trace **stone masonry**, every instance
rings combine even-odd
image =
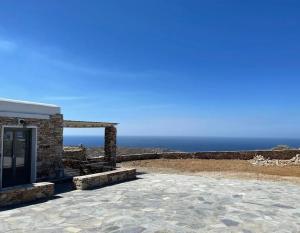
[[[0,191],[0,207],[15,204],[24,203],[32,201],[39,199],[44,199],[49,198],[54,195],[54,184],[49,182],[39,182],[41,183],[28,184],[17,186],[6,188]]]
[[[300,153],[300,149],[294,150],[271,150],[243,151],[221,152],[223,151],[201,152],[173,152],[151,153],[142,154],[124,155],[117,155],[117,162],[121,162],[138,160],[161,159],[209,159],[220,160],[224,159],[231,160],[229,159],[249,160],[254,158],[255,156],[260,155],[264,157],[264,158],[280,160],[289,160],[296,156]]]
[[[135,179],[136,177],[136,169],[132,168],[119,168],[115,170],[99,173],[82,176],[78,176],[73,178],[73,182],[76,189],[83,190],[96,188],[101,187],[112,184],[126,181]]]
[[[63,177],[64,173],[63,172],[62,156],[63,146],[63,115],[61,114],[50,115],[50,119],[39,119],[25,118],[26,125],[31,126],[37,126],[37,169],[37,181],[47,180],[57,178]],[[8,117],[0,117],[0,129],[1,131],[3,126],[13,126],[18,125],[18,118]],[[2,151],[1,144],[0,146],[0,151]],[[2,139],[0,134],[0,136],[0,142]]]
[[[117,129],[115,127],[111,126],[112,127],[106,127],[105,130],[105,143],[104,147],[105,153],[105,161],[111,163],[111,166],[115,167],[116,165],[116,152],[117,148],[116,143],[117,138],[116,137],[117,133]]]

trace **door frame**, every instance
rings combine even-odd
[[[21,128],[30,129],[31,131],[31,151],[30,174],[30,182],[32,183],[36,182],[36,170],[37,150],[37,126],[25,126],[25,127],[21,125],[4,125],[3,127],[2,125],[1,136],[1,146],[0,169],[0,191],[2,188],[2,184],[3,168],[2,163],[3,165],[3,142],[4,132],[5,128],[17,128],[15,129]]]

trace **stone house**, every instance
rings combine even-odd
[[[115,123],[92,122],[72,121],[64,121],[60,107],[53,105],[4,99],[0,99],[0,151],[1,155],[0,164],[0,189],[9,187],[62,178],[64,177],[64,170],[62,161],[63,147],[63,128],[66,127],[84,128],[89,127],[105,127],[105,149],[106,159],[111,166],[115,166],[116,143],[116,132]]]

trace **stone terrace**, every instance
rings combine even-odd
[[[264,181],[215,178],[207,176],[194,176],[170,174],[140,174],[140,179],[129,182],[88,191],[75,191],[58,194],[58,198],[41,203],[8,210],[0,212],[0,232],[115,232],[131,233],[146,232],[232,232],[300,232],[300,186],[293,183]]]

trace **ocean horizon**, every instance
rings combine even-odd
[[[300,139],[282,138],[265,138],[221,137],[200,137],[178,136],[118,136],[117,143],[119,147],[138,148],[157,148],[188,152],[215,151],[230,151],[253,150],[265,150],[273,148],[279,145],[286,145],[292,148],[300,148]],[[77,146],[81,144],[87,147],[100,147],[104,145],[104,137],[100,135],[96,136],[64,135],[64,146]]]

